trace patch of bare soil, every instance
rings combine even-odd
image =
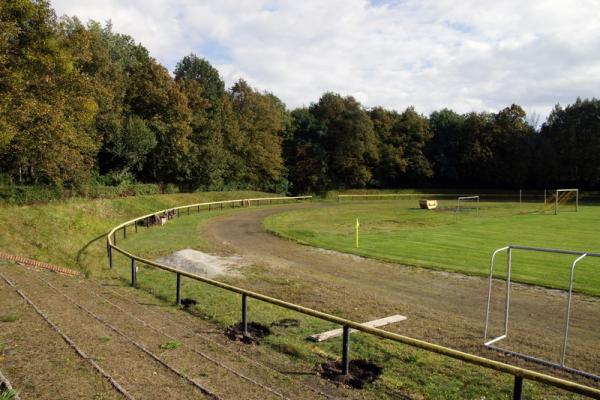
[[[342,362],[339,360],[321,364],[320,369],[320,374],[323,378],[352,387],[356,389],[362,389],[368,384],[372,383],[380,376],[383,371],[383,368],[366,360],[359,359],[355,360],[350,360],[349,365],[348,374],[342,374]]]
[[[299,320],[292,318],[285,318],[272,322],[271,325],[273,327],[280,327],[285,328],[294,327],[298,327],[300,324]]]
[[[271,330],[266,326],[262,324],[255,322],[248,322],[246,333],[244,331],[242,323],[239,323],[232,325],[225,330],[225,334],[230,340],[242,342],[246,344],[260,344],[261,340],[271,334]]]
[[[166,256],[157,259],[157,262],[170,266],[179,270],[208,277],[213,277],[223,275],[238,275],[237,271],[244,264],[241,256],[218,256],[191,249],[183,249]]]
[[[273,209],[250,210],[209,220],[200,228],[202,237],[211,241],[211,251],[238,254],[252,264],[255,272],[242,279],[244,287],[285,300],[358,321],[366,321],[394,314],[406,315],[408,319],[400,324],[391,325],[385,329],[475,354],[579,381],[598,388],[600,383],[551,369],[513,357],[508,357],[483,347],[483,331],[487,291],[487,279],[455,273],[440,272],[345,255],[298,244],[265,232],[261,225],[263,219],[273,214],[299,208],[290,206]],[[549,360],[557,360],[561,349],[566,307],[566,292],[513,283],[511,290],[509,337],[498,344],[514,350]],[[573,300],[566,365],[600,375],[600,329],[600,302],[598,298],[575,293]],[[491,334],[498,335],[502,333],[503,324],[504,284],[499,281],[494,284],[492,308]],[[319,207],[318,203],[299,207]],[[241,278],[231,280],[242,284]],[[488,267],[482,266],[482,274]]]

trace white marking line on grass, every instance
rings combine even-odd
[[[407,319],[407,317],[400,315],[393,315],[391,316],[363,323],[361,325],[374,328],[383,326],[394,323],[403,321]],[[342,336],[343,332],[343,328],[340,328],[309,336],[309,339],[313,341],[318,342],[324,341],[329,339],[337,337]],[[356,332],[355,329],[351,329],[349,333]]]

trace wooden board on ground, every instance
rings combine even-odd
[[[407,319],[407,317],[400,315],[394,315],[387,317],[367,322],[360,324],[371,328],[379,327],[394,323],[403,321]],[[342,336],[343,332],[343,328],[337,329],[321,333],[309,336],[309,339],[316,342],[319,342],[330,339],[335,337]],[[356,332],[355,329],[351,329],[349,333]]]

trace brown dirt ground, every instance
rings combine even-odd
[[[66,334],[134,397],[146,399],[187,398],[207,398],[198,389],[154,360],[105,324],[91,317],[71,302],[65,295],[155,354],[171,366],[223,399],[320,398],[366,398],[367,394],[336,386],[318,377],[313,366],[295,362],[260,346],[249,346],[229,341],[215,325],[164,303],[147,293],[127,287],[115,282],[99,282],[87,279],[66,277],[45,271],[35,270],[10,263],[0,263],[0,272],[12,281]],[[14,351],[0,352],[0,368],[22,394],[23,398],[99,399],[120,398],[119,394],[63,341],[8,285],[4,285],[0,299],[0,314],[17,313],[20,317],[17,322],[2,323],[1,328],[8,324],[10,329],[0,330],[0,344]],[[161,349],[160,345],[173,340],[179,344],[175,349]]]
[[[22,399],[52,398],[57,399],[118,399],[122,398],[86,361],[81,358],[67,344],[13,289],[8,286],[4,280],[0,279],[0,316],[12,321],[0,322],[0,369],[18,391]]]
[[[201,226],[200,233],[212,251],[240,254],[248,261],[267,269],[262,275],[269,275],[272,279],[248,279],[240,284],[253,290],[358,321],[366,321],[394,314],[406,315],[409,320],[384,328],[392,331],[543,372],[576,380],[588,385],[598,387],[598,382],[564,373],[513,357],[504,356],[482,346],[483,326],[487,296],[487,279],[405,266],[352,256],[301,245],[265,232],[261,226],[262,220],[270,215],[298,208],[288,207],[252,210],[210,220]],[[566,292],[513,283],[511,293],[510,340],[501,343],[504,347],[557,362],[561,346],[566,302]],[[600,298],[576,294],[573,303],[567,360],[569,366],[600,375]],[[494,333],[499,334],[502,323],[504,283],[497,282],[494,287]],[[283,293],[278,285],[271,283],[278,278],[296,283]],[[314,207],[320,205],[304,205],[303,207]]]

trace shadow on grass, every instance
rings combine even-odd
[[[95,238],[91,240],[87,243],[80,249],[78,251],[76,257],[76,263],[78,266],[84,273],[86,277],[89,277],[89,273],[90,273],[89,269],[82,264],[82,258],[86,252],[89,247],[96,242],[104,238],[105,238],[108,233],[109,232],[105,232]]]

